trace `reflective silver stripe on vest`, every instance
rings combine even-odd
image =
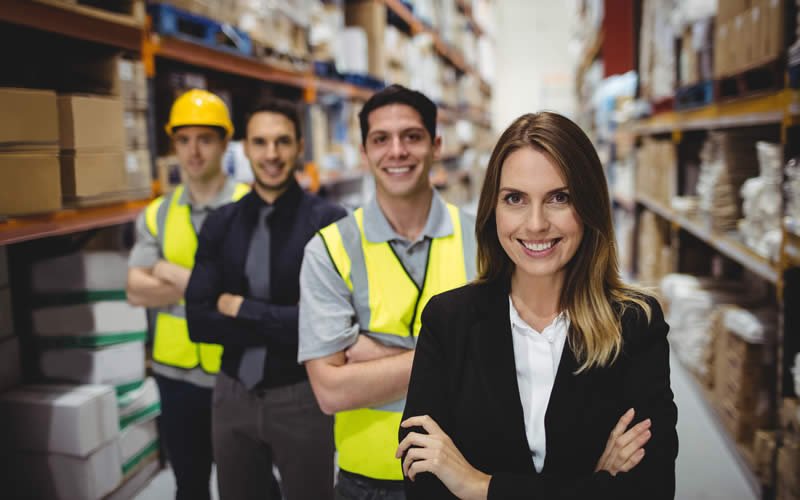
[[[367,275],[363,250],[361,243],[361,234],[354,216],[351,215],[337,223],[345,249],[351,261],[351,282],[353,286],[353,299],[356,315],[356,319],[362,331],[367,331],[371,320],[371,312],[369,308],[369,281]]]
[[[466,276],[468,282],[472,281],[477,275],[477,244],[475,230],[475,222],[474,218],[468,215],[461,209],[458,210],[459,217],[461,224],[462,240],[464,255]]]

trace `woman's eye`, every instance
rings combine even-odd
[[[558,192],[560,193],[555,193],[552,198],[552,199],[555,203],[562,204],[569,203],[570,199],[569,194],[565,192]]]
[[[518,193],[511,193],[507,195],[506,195],[504,199],[504,201],[510,205],[516,205],[522,202],[522,196]]]

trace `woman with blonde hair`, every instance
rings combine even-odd
[[[629,498],[674,498],[677,412],[670,386],[668,328],[657,300],[620,280],[609,197],[603,168],[590,141],[575,123],[557,114],[544,112],[520,116],[502,135],[491,156],[479,202],[476,226],[479,278],[473,283],[432,298],[422,315],[423,324],[416,351],[397,453],[402,460],[408,498],[528,499]]]

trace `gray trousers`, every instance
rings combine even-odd
[[[402,481],[380,481],[348,473],[340,470],[336,487],[335,496],[335,500],[406,500]]]
[[[270,486],[273,463],[278,467],[281,479],[283,497],[287,500],[328,500],[333,498],[334,464],[333,418],[321,413],[308,381],[287,386],[269,389],[248,391],[239,381],[219,372],[212,398],[212,429],[214,456],[221,500],[270,500]]]

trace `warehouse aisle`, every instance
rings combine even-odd
[[[694,380],[673,354],[671,358],[672,386],[678,411],[679,454],[676,467],[676,500],[756,500],[758,496],[747,482],[742,468],[727,443],[729,439],[722,434],[723,429],[718,428],[708,411],[708,407]]]

